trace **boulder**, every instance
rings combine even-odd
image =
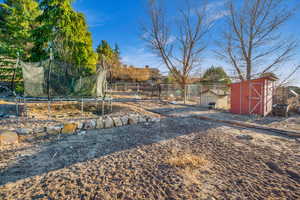
[[[77,122],[72,122],[75,123],[77,125],[77,129],[82,129],[84,127],[84,123],[80,121],[75,121]]]
[[[32,130],[27,128],[20,128],[16,129],[16,132],[20,135],[27,135],[32,133]]]
[[[150,118],[146,121],[155,123],[157,122],[160,122],[160,118]]]
[[[112,118],[114,122],[114,125],[117,127],[123,126],[123,124],[120,117],[114,117]]]
[[[47,127],[47,133],[52,135],[52,134],[56,135],[54,134],[60,134],[62,129],[62,127],[60,126],[49,126],[51,127]]]
[[[136,124],[139,122],[139,116],[135,115],[130,115],[128,119],[128,123],[131,125]]]
[[[35,136],[39,137],[43,137],[47,136],[47,132],[39,132],[35,134],[37,135]]]
[[[78,132],[78,135],[84,135],[88,132],[85,130],[81,130],[83,131]]]
[[[75,132],[77,128],[77,124],[75,123],[68,123],[64,124],[64,125],[61,132],[63,134],[71,134],[75,133]]]
[[[15,144],[18,143],[19,139],[19,137],[17,133],[13,131],[4,130],[0,130],[0,144],[3,145]]]
[[[104,128],[110,128],[114,127],[114,122],[112,118],[108,117],[104,119]]]
[[[40,133],[45,132],[46,128],[44,127],[40,127],[42,128],[35,128],[33,129],[33,133]]]
[[[123,126],[124,126],[128,125],[129,121],[128,123],[129,119],[128,116],[122,116],[121,119]]]
[[[101,129],[104,128],[104,121],[102,117],[101,117],[97,119],[96,122],[96,127],[97,129]]]
[[[84,123],[84,127],[82,127],[86,130],[95,129],[96,127],[96,120],[90,120]]]
[[[143,123],[148,121],[147,120],[144,116],[139,116],[139,123]]]

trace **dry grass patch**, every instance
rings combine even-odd
[[[188,186],[196,184],[197,185],[202,185],[203,181],[207,179],[207,175],[209,175],[204,171],[208,172],[209,171],[210,163],[206,158],[205,156],[200,156],[189,153],[177,154],[173,154],[171,158],[166,161],[166,163],[174,167],[180,168],[176,172],[183,177],[184,184]]]
[[[204,169],[208,167],[209,161],[203,156],[199,156],[188,153],[185,154],[174,156],[166,161],[166,162],[172,166],[178,167],[184,169],[188,169],[186,168],[193,169]]]

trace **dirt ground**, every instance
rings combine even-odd
[[[133,199],[247,199],[300,199],[300,142],[293,138],[284,137],[270,132],[238,128],[225,124],[195,119],[192,115],[209,114],[213,116],[220,116],[211,111],[207,111],[190,107],[148,101],[146,102],[125,103],[131,110],[147,113],[151,111],[175,115],[174,117],[161,117],[161,121],[156,123],[148,123],[117,128],[90,131],[85,135],[78,135],[64,136],[60,138],[49,138],[29,143],[25,143],[0,149],[0,199]],[[299,125],[300,116],[295,116],[288,119],[269,122],[272,126],[283,122],[288,127],[295,124]],[[243,135],[250,135],[251,139],[242,138]]]

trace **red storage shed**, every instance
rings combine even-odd
[[[255,114],[265,116],[269,114],[272,110],[273,102],[273,97],[275,90],[275,81],[278,79],[273,75],[266,76],[256,79],[244,81],[238,83],[234,83],[230,85],[231,89],[231,112],[237,114]]]

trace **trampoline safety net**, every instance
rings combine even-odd
[[[49,92],[50,97],[97,97],[104,97],[107,86],[106,77],[107,71],[101,67],[97,65],[97,71],[94,75],[86,76],[79,76],[73,73],[72,66],[63,63],[47,60],[46,61],[34,63],[29,63],[19,62],[22,69],[24,85],[24,97],[47,97]]]

